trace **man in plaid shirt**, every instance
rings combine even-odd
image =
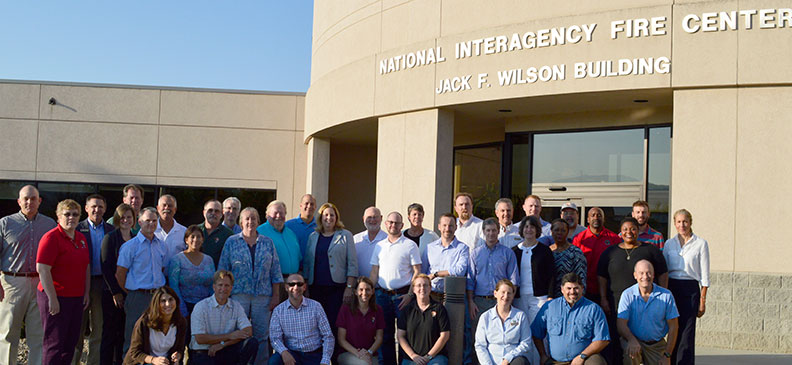
[[[270,323],[270,338],[272,346],[276,353],[270,360],[270,364],[315,364],[329,365],[334,348],[335,341],[322,306],[317,302],[303,296],[306,286],[304,278],[299,274],[291,274],[286,281],[289,298],[274,309]]]

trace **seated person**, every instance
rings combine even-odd
[[[143,364],[177,364],[182,359],[185,343],[187,324],[179,309],[179,300],[175,291],[169,287],[165,286],[155,290],[148,308],[135,324],[133,331],[129,351],[125,354],[124,365]]]
[[[583,296],[583,280],[576,273],[572,272],[563,276],[561,282],[561,289],[563,296],[549,301],[542,307],[531,325],[533,340],[540,355],[540,364],[562,364],[579,363],[602,365],[606,364],[605,360],[599,353],[606,347],[610,340],[606,318],[601,307]],[[543,341],[546,337],[548,342],[549,354],[546,353]]]
[[[343,305],[337,318],[338,336],[337,341],[340,348],[346,351],[338,355],[338,362],[342,365],[378,365],[378,360],[376,354],[383,341],[383,334],[385,326],[385,322],[382,307],[376,304],[375,300],[373,283],[366,275],[358,278],[355,290],[356,297],[350,305]]]
[[[231,272],[224,270],[218,270],[213,277],[213,285],[214,295],[200,301],[195,306],[191,315],[191,325],[192,337],[189,354],[191,364],[202,365],[210,365],[247,364],[256,354],[258,347],[258,341],[252,337],[252,326],[241,305],[229,297],[233,288],[234,278]]]
[[[431,289],[431,279],[425,274],[418,274],[412,281],[412,289],[416,299],[406,305],[397,321],[397,336],[401,351],[402,365],[448,365],[448,359],[444,347],[450,337],[450,323],[448,315],[443,305],[430,297]]]
[[[296,364],[305,365],[329,365],[334,350],[335,340],[323,308],[318,302],[302,296],[306,289],[305,279],[299,274],[292,274],[287,277],[286,283],[289,298],[274,309],[270,324],[270,338],[275,354],[269,358],[269,365],[285,364],[290,365]]]
[[[529,364],[528,358],[531,347],[530,325],[526,314],[512,305],[515,294],[515,286],[507,279],[502,279],[496,285],[494,295],[497,301],[496,306],[483,313],[476,329],[475,348],[480,365],[494,365],[498,364],[521,365]]]

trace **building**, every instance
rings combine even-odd
[[[573,201],[584,208],[602,206],[613,221],[628,213],[631,202],[647,198],[654,212],[654,225],[668,233],[668,213],[683,207],[693,212],[695,232],[710,241],[714,278],[708,299],[709,307],[699,326],[699,344],[732,348],[792,352],[792,269],[788,268],[792,247],[780,241],[792,216],[787,206],[792,190],[792,149],[788,141],[792,131],[792,11],[787,3],[775,1],[656,1],[551,3],[527,1],[319,1],[315,2],[311,82],[306,98],[305,136],[308,143],[308,188],[321,199],[337,202],[342,212],[358,212],[374,201],[383,211],[404,210],[414,200],[426,204],[426,226],[451,207],[453,192],[466,189],[477,197],[477,211],[485,215],[499,195],[520,199],[531,191],[545,198],[545,214],[555,215],[562,202]]]

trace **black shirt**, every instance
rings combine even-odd
[[[397,326],[399,330],[405,330],[407,341],[415,353],[422,356],[426,355],[432,348],[440,336],[440,332],[450,331],[450,322],[446,310],[442,304],[430,299],[430,305],[425,311],[421,311],[417,304],[417,300],[413,299],[403,311],[401,316],[397,319]],[[401,356],[405,359],[410,359],[404,351],[400,349]],[[439,354],[447,355],[445,346]]]
[[[601,255],[598,263],[597,272],[598,276],[608,279],[609,299],[610,304],[616,308],[621,297],[622,292],[636,283],[633,274],[635,265],[638,261],[646,259],[651,262],[654,267],[655,277],[655,282],[660,275],[667,273],[667,265],[661,251],[652,244],[642,243],[641,245],[629,250],[619,247],[619,245],[613,245],[607,248]],[[628,250],[631,256],[627,261]]]
[[[403,233],[404,236],[409,239],[415,242],[416,245],[420,247],[420,237],[422,236],[423,232],[421,232],[421,234],[415,237],[414,237],[409,234],[409,230],[405,230]]]

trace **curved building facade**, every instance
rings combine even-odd
[[[723,347],[792,352],[792,271],[787,264],[792,256],[792,247],[782,242],[792,211],[787,206],[792,190],[792,148],[788,141],[792,128],[792,13],[788,1],[624,1],[555,3],[535,1],[363,1],[315,2],[311,82],[305,101],[304,142],[308,144],[307,188],[321,200],[337,202],[349,221],[371,203],[386,211],[405,211],[408,204],[421,201],[427,209],[426,227],[451,208],[452,195],[459,190],[474,193],[478,214],[490,214],[498,197],[512,197],[518,209],[527,193],[543,197],[546,215],[555,214],[562,203],[570,200],[582,208],[604,207],[611,224],[628,213],[633,200],[648,200],[653,210],[653,224],[667,236],[676,233],[668,215],[681,207],[692,211],[694,232],[710,241],[713,277],[706,315],[699,321],[699,344]]]

